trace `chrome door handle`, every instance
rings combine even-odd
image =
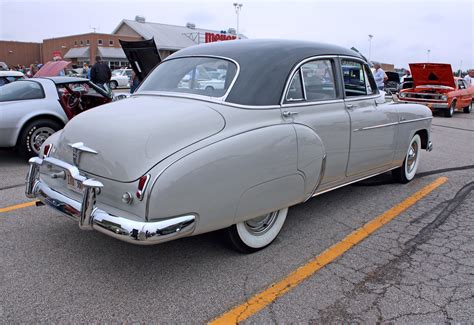
[[[350,110],[351,110],[357,107],[357,105],[351,104],[346,104],[346,108]]]
[[[299,113],[297,112],[287,111],[283,111],[282,114],[285,117],[290,117],[294,115],[296,115]]]

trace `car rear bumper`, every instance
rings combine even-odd
[[[39,168],[44,162],[53,164],[66,170],[72,175],[79,175],[77,167],[68,164],[53,158],[47,158],[43,159],[35,157],[29,160],[30,168],[27,177],[25,195],[30,198],[36,198],[46,205],[77,221],[81,229],[86,230],[93,229],[112,237],[129,243],[141,245],[148,245],[157,244],[192,234],[196,225],[196,215],[190,215],[179,216],[154,222],[144,222],[132,220],[123,217],[110,214],[96,207],[96,196],[100,194],[101,188],[104,186],[99,182],[92,179],[84,179],[83,175],[81,179],[84,188],[82,202],[71,198],[55,190],[49,186],[39,178]]]

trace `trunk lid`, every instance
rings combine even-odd
[[[130,98],[101,106],[80,114],[72,119],[65,127],[58,142],[54,156],[69,163],[74,165],[72,144],[82,142],[84,146],[93,150],[98,153],[82,151],[76,164],[81,171],[91,174],[123,182],[129,182],[137,180],[156,164],[170,155],[196,142],[220,132],[225,127],[225,120],[219,113],[207,106],[204,102],[188,99],[172,98],[153,96],[135,96]]]
[[[450,64],[430,63],[413,63],[409,64],[411,73],[413,77],[414,86],[416,87],[426,85],[440,85],[455,88],[454,78]]]

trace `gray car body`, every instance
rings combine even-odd
[[[196,215],[196,223],[192,235],[223,228],[277,210],[303,202],[316,195],[402,166],[411,139],[416,133],[420,134],[423,148],[428,148],[432,113],[426,106],[418,105],[386,103],[379,94],[347,99],[341,92],[336,100],[285,104],[284,99],[293,73],[301,63],[313,58],[328,57],[338,62],[342,56],[364,61],[357,53],[342,48],[303,42],[261,41],[238,41],[225,44],[198,46],[177,52],[166,60],[192,56],[216,56],[235,61],[240,67],[233,85],[224,97],[219,98],[173,93],[139,91],[130,98],[103,106],[77,116],[65,128],[48,139],[47,143],[54,144],[51,156],[72,165],[74,160],[70,143],[82,142],[99,154],[83,154],[78,167],[83,175],[101,182],[103,186],[95,207],[112,215],[140,222],[153,222],[183,215]],[[267,75],[268,83],[262,82],[259,89],[262,96],[271,93],[270,97],[256,100],[254,105],[248,103],[259,94],[251,90],[246,97],[242,88],[250,81],[239,78],[250,78],[263,62],[267,64],[276,60],[282,67],[261,67],[276,75]],[[63,179],[49,177],[53,169],[41,166],[41,180],[51,188],[76,201],[81,201],[82,194],[67,187]],[[140,177],[147,174],[151,176],[143,200],[127,204],[121,200],[123,193],[135,193]],[[337,87],[343,87],[341,72],[336,72]],[[285,48],[283,55],[275,55],[276,50]],[[271,60],[259,57],[268,54]],[[116,145],[110,144],[119,139]]]

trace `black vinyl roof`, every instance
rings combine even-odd
[[[363,58],[354,51],[338,46],[327,44],[303,41],[285,40],[263,40],[255,39],[252,40],[224,41],[189,47],[179,51],[168,57],[167,60],[184,56],[201,55],[207,55],[220,56],[232,59],[240,64],[240,73],[233,87],[226,100],[227,102],[245,105],[278,105],[288,77],[294,67],[303,60],[310,57],[322,55],[342,55]]]

